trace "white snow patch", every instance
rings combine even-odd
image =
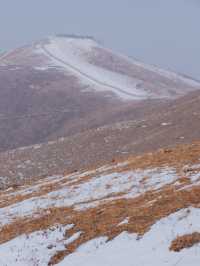
[[[48,65],[47,67],[34,67],[35,70],[41,71],[45,71],[49,69]]]
[[[120,266],[124,265],[129,266],[170,266],[174,265],[185,266],[191,265],[194,266],[199,266],[200,258],[200,244],[196,245],[189,249],[185,249],[178,253],[172,252],[169,249],[172,241],[178,236],[198,231],[200,233],[200,209],[191,208],[185,209],[171,215],[159,221],[139,240],[137,235],[124,232],[110,242],[106,242],[106,238],[101,238],[93,240],[83,245],[75,252],[67,257],[57,265],[60,266],[103,266]]]
[[[22,235],[12,240],[7,242],[4,244],[0,245],[0,265],[3,266],[28,266],[26,265],[33,266],[47,266],[50,259],[57,251],[65,250],[65,245],[67,245],[78,239],[81,233],[79,232],[75,233],[71,238],[66,239],[65,232],[71,228],[71,225],[64,226],[58,225],[47,229],[49,230],[35,232],[28,235]]]
[[[117,225],[120,226],[130,223],[129,222],[129,217],[126,218],[121,222]]]
[[[169,122],[164,122],[160,124],[162,125],[160,126],[168,126],[172,124]]]

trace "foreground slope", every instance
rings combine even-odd
[[[15,148],[39,143],[65,136],[69,136],[91,129],[128,119],[132,117],[137,120],[137,107],[141,104],[146,111],[146,102],[150,105],[159,105],[164,101],[177,98],[200,88],[199,83],[193,80],[171,72],[152,67],[118,54],[104,47],[91,38],[75,37],[58,37],[52,37],[20,48],[2,55],[0,59],[0,120],[1,124],[0,137],[0,152]]]
[[[179,146],[174,149],[166,149],[136,157],[131,157],[123,161],[114,162],[97,169],[94,168],[82,173],[78,172],[62,176],[53,176],[27,184],[17,188],[10,188],[1,192],[0,197],[0,264],[6,266],[18,265],[23,266],[28,265],[32,266],[39,265],[71,265],[75,266],[84,265],[90,266],[107,265],[111,266],[118,265],[161,265],[199,265],[200,243],[200,229],[199,225],[200,217],[200,142]]]

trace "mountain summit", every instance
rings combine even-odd
[[[163,70],[156,67],[144,64],[140,62],[114,52],[102,46],[92,38],[88,37],[76,36],[71,35],[67,36],[62,36],[50,37],[42,41],[40,41],[30,46],[25,47],[9,53],[1,59],[7,64],[25,65],[43,71],[47,70],[51,68],[59,69],[67,74],[76,78],[82,91],[89,90],[95,90],[98,92],[109,93],[122,99],[129,100],[138,100],[164,98],[172,98],[177,97],[195,89],[199,88],[199,83],[193,80],[174,73],[169,71]]]
[[[0,140],[0,151],[31,145],[77,134],[87,130],[126,120],[142,118],[143,113],[147,113],[152,107],[167,101],[172,101],[200,88],[199,83],[191,79],[153,66],[149,66],[127,57],[116,53],[104,47],[92,38],[78,36],[55,36],[36,42],[1,55],[0,60],[0,119],[1,123]]]

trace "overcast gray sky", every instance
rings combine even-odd
[[[0,49],[8,50],[41,38],[58,33],[71,33],[92,35],[103,42],[107,46],[148,63],[154,64],[188,74],[200,79],[200,36],[199,32],[200,18],[200,0],[0,0]]]

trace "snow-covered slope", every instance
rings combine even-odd
[[[123,98],[128,99],[132,98],[135,99],[139,99],[146,98],[146,93],[136,88],[140,84],[140,80],[135,79],[97,66],[88,62],[89,57],[93,52],[93,50],[98,44],[92,40],[88,39],[82,39],[60,38],[51,38],[48,44],[39,46],[39,51],[44,52],[52,61],[52,65],[56,66],[55,65],[63,67],[68,71],[77,76],[82,83],[87,86],[91,86],[101,91],[111,91],[116,94]]]
[[[64,68],[79,79],[79,81],[90,89],[92,88],[98,91],[109,91],[123,99],[129,99],[140,100],[150,98],[162,98],[176,96],[195,89],[200,88],[200,84],[190,79],[169,71],[162,70],[153,66],[149,66],[124,56],[113,53],[112,51],[105,48],[92,39],[88,38],[56,37],[51,37],[46,42],[42,42],[37,45],[36,53],[43,54],[47,56],[50,59],[49,66],[58,66]]]
[[[64,37],[59,36],[55,37],[50,37],[44,40],[36,42],[35,44],[17,49],[6,54],[0,59],[0,65],[8,65],[12,64],[32,67],[36,70],[45,72],[51,69],[56,69],[64,72],[69,76],[75,77],[79,83],[79,87],[82,92],[94,91],[103,93],[108,97],[114,96],[124,100],[141,100],[148,99],[175,98],[189,92],[200,88],[200,83],[184,76],[153,66],[147,65],[138,61],[114,52],[106,48],[91,38],[66,36]]]
[[[0,265],[7,266],[45,266],[49,265],[70,266],[119,266],[124,265],[129,266],[136,265],[150,266],[157,265],[162,266],[167,265],[198,266],[200,257],[200,166],[199,162],[200,144],[196,143],[190,146],[180,147],[173,150],[162,150],[154,154],[149,154],[142,156],[130,158],[123,162],[115,162],[97,169],[92,169],[82,173],[78,172],[61,176],[54,176],[33,182],[18,188],[14,187],[1,192],[0,197]]]
[[[197,231],[200,232],[200,209],[194,208],[188,208],[177,212],[162,219],[155,224],[148,233],[145,234],[140,240],[136,234],[130,234],[126,232],[122,233],[113,240],[109,242],[106,242],[107,238],[98,238],[87,243],[88,244],[83,245],[74,253],[65,258],[63,262],[56,264],[62,266],[103,266],[101,265],[110,266],[123,266],[121,265],[131,266],[135,265],[138,266],[142,265],[147,266],[160,266],[164,265],[169,266],[175,265],[188,266],[188,265],[195,266],[199,265],[200,257],[200,244],[196,245],[189,249],[185,249],[179,253],[170,251],[169,249],[171,242],[175,239],[177,235],[183,235],[190,234]]]

